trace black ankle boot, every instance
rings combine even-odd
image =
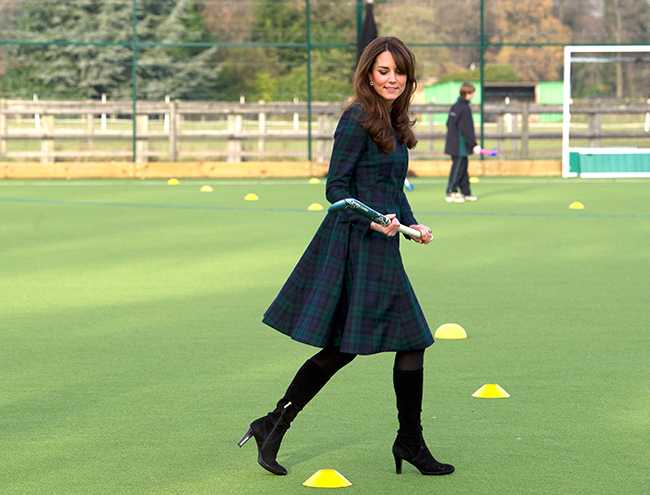
[[[455,468],[451,465],[438,462],[432,455],[425,444],[424,439],[420,436],[419,443],[408,444],[398,436],[394,444],[392,449],[395,460],[397,474],[402,474],[402,460],[407,461],[419,470],[424,475],[442,475],[454,473]]]
[[[254,421],[242,439],[238,444],[241,448],[252,435],[255,439],[258,447],[258,463],[267,470],[277,475],[287,475],[287,470],[277,463],[276,459],[282,439],[285,433],[298,412],[297,408],[289,401],[280,401],[275,410],[266,416]]]
[[[241,448],[251,437],[255,437],[258,448],[258,463],[264,468],[277,475],[286,475],[287,471],[284,467],[277,463],[276,458],[284,435],[297,415],[328,381],[331,376],[324,371],[312,361],[308,360],[297,373],[282,399],[278,403],[275,410],[264,417],[258,419],[253,422],[244,436],[238,443]]]
[[[406,460],[419,470],[424,475],[441,475],[453,473],[455,469],[452,465],[439,463],[431,454],[426,445],[422,435],[421,418],[421,412],[423,389],[423,370],[405,371],[395,369],[393,376],[394,385],[397,401],[398,417],[400,428],[392,450],[395,459],[397,475],[402,473],[402,461]]]

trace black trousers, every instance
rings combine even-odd
[[[471,194],[469,183],[468,166],[468,156],[452,156],[452,162],[447,189],[447,193],[457,192],[457,189],[460,188],[461,194],[466,195],[466,196]]]

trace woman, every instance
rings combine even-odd
[[[397,230],[402,223],[421,231],[421,238],[412,240],[426,246],[432,239],[431,229],[416,222],[403,190],[408,164],[408,149],[416,145],[408,110],[416,85],[414,56],[398,38],[382,37],[371,42],[361,56],[355,76],[353,101],[345,110],[337,127],[326,187],[326,198],[332,203],[351,196],[381,212],[387,212],[392,221],[386,228],[367,220],[348,210],[328,214],[280,293],[264,315],[265,323],[296,340],[322,349],[301,367],[273,412],[254,421],[239,443],[240,447],[253,436],[258,444],[258,463],[273,474],[284,475],[288,473],[276,460],[282,438],[295,417],[337,371],[352,361],[356,356],[385,352],[396,352],[393,376],[398,409],[399,431],[393,447],[397,473],[401,473],[403,459],[428,475],[448,474],[454,471],[454,466],[437,462],[430,453],[423,439],[420,419],[422,399],[424,349],[433,343],[432,335],[402,265]]]

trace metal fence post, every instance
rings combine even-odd
[[[132,75],[132,81],[133,117],[132,122],[133,140],[132,144],[133,156],[133,163],[137,162],[137,126],[136,122],[137,108],[137,35],[137,0],[133,0],[132,35],[132,50],[133,54]]]
[[[306,0],[306,38],[307,60],[307,117],[308,133],[307,131],[308,139],[308,161],[312,162],[312,104],[311,81],[311,39],[310,32],[311,28],[310,21],[310,0]]]
[[[481,96],[481,100],[480,107],[481,111],[480,132],[481,135],[480,140],[480,144],[481,148],[484,148],[484,139],[485,131],[484,133],[485,111],[484,113],[485,93],[484,89],[485,83],[484,65],[485,63],[485,50],[486,46],[485,41],[485,35],[484,0],[481,0],[480,7],[480,74]],[[480,154],[480,160],[484,160],[484,155]]]

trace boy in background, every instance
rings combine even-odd
[[[460,96],[449,112],[447,123],[447,131],[445,153],[452,156],[452,164],[445,198],[447,202],[454,202],[477,201],[477,196],[471,194],[468,172],[468,153],[480,154],[480,147],[476,141],[472,113],[469,103],[475,92],[475,86],[465,81],[460,88]]]

